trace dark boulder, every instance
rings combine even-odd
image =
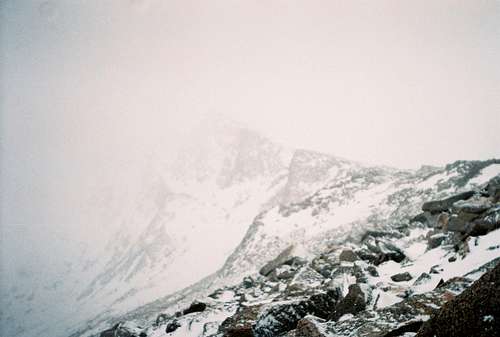
[[[423,284],[424,284],[431,280],[431,276],[427,273],[424,272],[417,278],[413,284],[413,285],[417,286]]]
[[[219,332],[225,337],[254,337],[253,328],[261,309],[262,305],[255,305],[253,306],[243,306],[239,307],[236,313],[232,316],[223,321],[219,328]]]
[[[337,320],[341,317],[346,314],[356,314],[366,309],[366,296],[359,284],[351,284],[349,287],[348,293],[337,305],[331,319]]]
[[[412,278],[411,274],[407,272],[403,272],[405,273],[399,273],[391,276],[391,280],[392,280],[395,282],[402,282],[411,280]]]
[[[339,260],[341,261],[352,262],[359,260],[358,256],[352,250],[346,249],[344,250],[343,250],[339,256]]]
[[[439,312],[434,315],[422,327],[416,335],[418,337],[440,337],[449,336],[462,337],[475,336],[479,337],[496,336],[500,335],[500,264],[493,269],[485,274],[469,288],[455,298],[446,303]]]
[[[203,312],[207,307],[207,305],[205,303],[197,301],[194,301],[189,307],[182,312],[184,316],[185,315],[197,312]]]
[[[284,302],[272,303],[268,304],[259,316],[255,326],[254,331],[256,336],[278,336],[283,334],[296,328],[299,321],[304,317],[309,314],[322,318],[328,318],[336,307],[341,294],[336,290],[330,290],[325,293],[321,293],[315,294],[306,299]]]
[[[174,319],[174,320],[168,323],[165,330],[166,333],[170,333],[176,331],[181,325],[178,321]]]
[[[481,218],[473,220],[468,226],[467,233],[472,236],[479,236],[484,235],[496,229],[500,228],[500,207],[497,206],[492,208],[485,213]]]
[[[390,260],[394,261],[398,263],[402,262],[406,257],[402,250],[397,247],[389,241],[381,238],[369,238],[364,241],[363,248],[357,250],[356,254],[363,260],[378,266],[378,265],[382,263]]]
[[[432,214],[436,214],[441,212],[448,211],[452,207],[455,202],[462,200],[466,200],[472,197],[476,193],[473,191],[468,191],[453,196],[445,199],[432,201],[427,202],[422,205],[422,210],[430,212]]]

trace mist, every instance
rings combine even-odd
[[[165,156],[172,144],[203,120],[221,115],[244,124],[290,146],[313,149],[365,162],[413,169],[423,164],[441,165],[457,159],[484,159],[499,155],[500,90],[500,5],[498,1],[349,2],[339,1],[243,1],[54,1],[4,1],[1,6],[2,196],[2,223],[33,223],[55,221],[48,210],[58,207],[62,195],[69,194],[76,204],[81,202],[78,191],[85,186],[96,182],[99,172],[121,170],[129,162],[154,153]]]

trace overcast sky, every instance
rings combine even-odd
[[[18,222],[33,221],[33,217],[25,217],[18,211],[34,203],[41,209],[56,208],[58,200],[46,197],[83,179],[93,179],[92,170],[118,158],[141,155],[156,147],[166,147],[175,140],[180,130],[187,130],[203,118],[221,114],[246,124],[285,144],[322,151],[365,162],[412,168],[425,164],[439,165],[459,159],[483,159],[500,156],[500,0],[438,1],[231,0],[200,1],[184,0],[53,0],[45,1],[2,0],[0,21],[1,177],[2,211],[8,208],[11,216],[2,221]]]

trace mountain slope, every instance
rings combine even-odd
[[[394,192],[394,182],[387,184],[383,179],[369,179],[375,183],[368,205],[386,206],[363,228],[349,226],[347,231],[337,231],[340,221],[331,223],[330,233],[323,231],[321,239],[316,235],[290,236],[279,223],[292,215],[288,212],[280,213],[280,208],[261,213],[237,251],[216,276],[204,281],[206,289],[187,289],[181,294],[144,307],[120,319],[114,327],[101,333],[101,337],[116,333],[126,336],[257,336],[301,336],[305,337],[362,336],[413,336],[429,317],[437,314],[442,306],[467,288],[484,273],[495,268],[500,260],[500,166],[498,161],[484,162],[457,162],[442,169],[434,170],[423,179],[410,175],[402,175],[403,183],[412,177],[420,188],[408,190],[407,186]],[[271,243],[286,241],[290,245],[269,260],[263,256],[268,251],[256,249],[260,244],[269,248],[262,228],[272,224],[280,226]],[[314,211],[299,218],[313,228],[323,223],[314,210],[323,203],[307,202],[293,208],[295,212]],[[480,317],[484,323],[469,322],[494,333],[499,317],[496,307],[485,306]],[[429,193],[444,198],[436,201],[407,205],[407,200],[416,200]],[[179,311],[175,305],[194,295],[204,302],[195,302]],[[251,274],[233,285],[224,284],[233,271],[239,273],[240,278],[246,274]],[[330,195],[330,205],[339,203],[335,193],[330,194],[321,190],[308,200],[317,200],[318,196]],[[202,292],[208,290],[207,282],[223,285],[206,298]],[[243,269],[251,265],[247,260],[256,261],[257,273],[253,269],[243,274]],[[236,267],[242,262],[247,264],[241,270]],[[244,260],[246,252],[254,254]],[[262,258],[264,266],[254,259]],[[330,219],[338,219],[332,212]],[[499,175],[484,185],[495,174]],[[406,198],[395,198],[402,193]],[[354,216],[364,218],[365,214]],[[487,286],[478,284],[475,288]],[[447,329],[439,325],[441,331]]]

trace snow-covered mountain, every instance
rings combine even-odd
[[[177,156],[148,163],[130,176],[122,172],[116,172],[130,178],[126,184],[103,186],[97,189],[85,215],[92,224],[102,223],[102,232],[91,233],[95,240],[74,238],[65,233],[44,233],[29,240],[40,243],[40,247],[35,246],[20,260],[13,260],[3,265],[0,324],[4,335],[15,337],[48,337],[92,335],[118,319],[129,318],[150,319],[159,312],[176,310],[192,300],[220,287],[240,282],[244,276],[252,274],[290,245],[303,247],[304,254],[314,254],[341,243],[349,237],[359,235],[368,228],[405,221],[416,213],[424,201],[443,197],[481,184],[500,172],[500,161],[472,162],[457,162],[442,168],[424,167],[416,171],[371,166],[307,150],[286,148],[253,131],[237,126],[218,122],[200,127],[180,149]],[[4,241],[23,235],[34,235],[27,229],[12,227],[5,231]],[[54,252],[67,252],[51,256],[43,249],[48,243],[54,244]],[[10,254],[16,247],[2,244],[2,256]]]
[[[370,192],[363,190],[362,195],[370,197],[345,202],[354,212],[344,209],[330,186],[300,203],[284,209],[278,206],[258,216],[242,242],[220,271],[205,280],[174,295],[163,298],[104,324],[94,320],[90,330],[77,332],[75,336],[82,335],[140,337],[222,337],[245,336],[319,337],[458,336],[498,336],[500,314],[498,303],[500,284],[500,168],[498,161],[483,162],[457,162],[411,183],[416,189],[408,189],[408,177],[401,176],[407,183],[403,185],[377,181]],[[422,203],[420,198],[429,194],[440,199]],[[318,212],[318,205],[325,213]],[[360,191],[354,187],[354,195]]]

